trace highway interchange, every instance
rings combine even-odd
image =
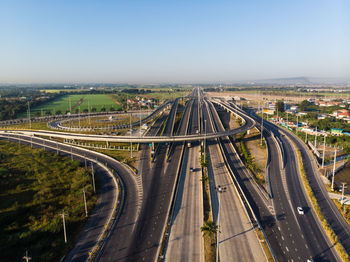
[[[212,206],[212,214],[221,231],[218,235],[219,253],[219,261],[267,261],[255,231],[259,228],[263,230],[272,255],[275,261],[306,261],[310,259],[317,261],[341,261],[320,223],[312,207],[301,180],[295,146],[300,150],[306,174],[324,215],[348,253],[350,249],[350,236],[349,227],[339,213],[329,198],[325,189],[319,180],[313,159],[305,145],[291,133],[268,122],[264,122],[263,134],[268,148],[268,180],[266,188],[257,184],[239,157],[232,143],[232,135],[247,131],[255,126],[261,130],[261,119],[252,112],[244,112],[234,104],[207,97],[200,88],[196,88],[190,96],[186,104],[180,106],[178,98],[170,104],[170,111],[163,110],[143,137],[123,137],[76,134],[51,131],[17,130],[0,131],[2,136],[34,142],[37,146],[45,144],[47,149],[56,150],[66,154],[75,153],[75,157],[82,161],[87,157],[107,164],[120,180],[118,187],[107,186],[102,188],[100,194],[103,200],[109,195],[108,211],[97,211],[104,214],[103,218],[94,219],[105,225],[109,213],[117,206],[117,213],[113,224],[93,260],[100,261],[204,261],[204,242],[200,228],[203,224],[203,203],[202,170],[199,159],[201,145],[205,144],[209,162],[210,199]],[[137,172],[135,173],[117,161],[93,152],[51,141],[41,137],[58,137],[66,139],[141,142]],[[77,249],[67,256],[66,261],[86,261],[91,243],[96,243],[102,231],[95,234],[95,241],[82,235],[76,247],[88,242],[90,246]],[[218,114],[221,109],[244,120],[242,126],[237,129],[226,131]],[[111,182],[100,167],[99,173],[100,180],[108,186]],[[174,130],[176,115],[182,116],[177,130]],[[306,209],[305,215],[298,214],[296,209],[299,205]],[[157,142],[154,153],[148,143]],[[96,223],[90,218],[88,225],[96,228]],[[119,188],[118,206],[114,202]],[[223,193],[218,186],[226,188]]]

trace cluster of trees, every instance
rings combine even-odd
[[[28,146],[2,141],[0,141],[0,204],[0,236],[0,251],[3,261],[19,261],[27,248],[34,261],[58,261],[72,245],[73,237],[81,223],[86,219],[84,214],[83,189],[85,189],[90,211],[96,201],[91,184],[91,176],[78,162],[38,149],[31,150]],[[68,236],[68,245],[64,243],[61,212],[67,213],[66,221]]]
[[[0,92],[1,96],[0,101],[0,120],[7,120],[16,118],[20,113],[27,112],[28,104],[30,102],[30,108],[52,100],[61,95],[56,93],[45,94],[45,98],[41,99],[36,99],[43,96],[41,92],[37,90],[27,89],[16,89],[12,90],[2,89]]]

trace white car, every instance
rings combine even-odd
[[[297,210],[300,215],[303,215],[304,213],[304,211],[302,207],[297,207]]]

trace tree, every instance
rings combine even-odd
[[[87,108],[83,110],[84,113],[88,113],[88,109]]]
[[[61,115],[62,113],[62,111],[60,110],[58,110],[54,113],[57,115]]]
[[[114,107],[110,107],[110,111],[115,111],[115,108]]]
[[[203,234],[207,236],[212,240],[212,237],[218,232],[220,232],[217,224],[211,220],[206,220],[208,221],[205,221],[203,226],[200,229]]]
[[[105,112],[106,110],[105,106],[104,108],[103,106],[101,109],[101,112]]]
[[[94,106],[91,110],[92,112],[96,112],[97,110]]]
[[[300,104],[299,107],[301,111],[307,111],[309,106],[312,104],[308,101],[307,100],[303,100]]]
[[[284,101],[277,101],[275,105],[275,110],[279,112],[283,112],[285,111],[284,108]]]

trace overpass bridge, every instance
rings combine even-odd
[[[83,134],[79,133],[73,133],[53,131],[43,130],[19,129],[14,129],[0,130],[0,134],[20,134],[30,136],[37,136],[55,138],[60,138],[70,140],[95,141],[112,142],[131,143],[159,143],[172,142],[195,141],[209,139],[213,139],[226,136],[238,134],[249,130],[255,126],[255,120],[239,111],[239,110],[226,109],[239,116],[243,120],[244,124],[238,128],[221,132],[202,134],[185,135],[177,136],[126,136],[104,135]],[[212,101],[223,107],[226,106],[218,101]]]

